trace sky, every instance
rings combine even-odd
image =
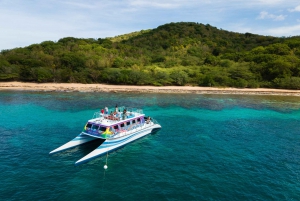
[[[115,36],[138,31],[157,28],[158,26],[173,22],[195,22],[205,24],[209,24],[220,29],[241,33],[249,33],[272,36],[285,37],[300,35],[300,0],[252,0],[248,1],[242,0],[153,0],[149,1],[145,0],[0,0],[0,50],[10,49],[27,46],[40,43],[44,41],[53,41],[55,42],[64,37],[89,38],[103,38]]]

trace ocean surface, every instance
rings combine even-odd
[[[113,93],[51,92],[0,91],[0,200],[63,200],[113,200],[228,200],[232,201],[239,200],[300,200],[300,97],[233,95],[162,94]],[[56,154],[48,155],[51,151],[72,139],[80,133],[88,119],[92,118],[95,112],[106,106],[114,108],[115,104],[143,108],[144,112],[158,121],[163,126],[161,130],[136,141],[108,155],[107,161],[108,169],[104,171],[106,156],[100,157],[76,167],[74,163],[97,147],[99,142],[91,143]]]

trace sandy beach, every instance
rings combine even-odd
[[[121,92],[150,93],[183,93],[206,94],[238,94],[261,95],[272,95],[295,96],[300,96],[300,90],[292,90],[274,89],[260,88],[252,89],[244,88],[246,89],[232,88],[219,88],[209,87],[187,86],[163,86],[159,87],[155,86],[139,86],[117,85],[93,84],[65,83],[35,83],[13,82],[0,82],[0,90],[9,90],[32,91],[45,91],[49,92],[53,91],[62,92],[76,92],[74,91],[83,92],[111,92],[116,93]]]

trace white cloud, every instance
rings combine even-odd
[[[250,27],[248,26],[247,28],[247,24],[242,24],[239,26],[232,25],[230,28],[232,30],[239,33],[247,33],[245,32],[253,33],[261,35],[270,36],[280,37],[285,36],[285,37],[296,36],[300,36],[299,34],[300,32],[300,24],[293,25],[289,26],[282,26],[270,28],[268,27],[262,27],[262,25],[260,24],[256,26],[255,25]]]
[[[232,3],[231,4],[238,2],[242,2],[242,6],[254,6],[256,7],[261,6],[273,8],[279,7],[284,8],[282,7],[288,8],[292,7],[298,4],[299,4],[299,0],[254,0],[250,1],[230,0],[228,1]]]
[[[134,0],[130,2],[131,7],[132,6],[142,7],[146,7],[150,8],[148,7],[160,8],[169,9],[176,8],[180,6],[180,1],[179,3],[175,1],[176,2],[171,3],[170,1],[170,3],[159,1],[148,1],[138,0]]]
[[[272,19],[276,21],[281,21],[285,19],[286,17],[286,15],[277,15],[277,16],[273,14],[269,14],[268,12],[264,11],[263,10],[257,18],[258,19]]]
[[[287,9],[291,12],[300,12],[300,5],[299,5],[293,9]]]
[[[282,21],[285,20],[286,16],[287,15],[277,15],[279,16],[274,16],[274,20],[278,21]]]
[[[75,7],[86,9],[93,9],[95,6],[93,4],[89,4],[82,2],[83,3],[77,2],[68,1],[64,1],[60,3],[68,5]]]
[[[267,29],[268,30],[264,31],[270,35],[275,36],[294,36],[299,35],[300,31],[300,24],[296,25],[288,26],[285,26],[279,27]]]
[[[34,1],[12,0],[0,0],[0,22],[1,31],[0,34],[0,50],[22,46],[26,46],[35,43],[39,43],[46,40],[57,40],[64,37],[70,36],[82,38],[98,38],[111,37],[145,29],[152,29],[164,24],[172,22],[197,22],[210,25],[230,31],[248,32],[260,34],[269,33],[268,29],[276,29],[276,26],[283,27],[287,24],[299,24],[299,17],[296,11],[300,11],[299,0],[254,0],[250,1],[234,0],[140,0],[62,0]],[[286,33],[287,36],[297,34],[293,29],[286,29],[291,31],[291,33]],[[256,18],[262,20],[252,20]],[[273,24],[271,21],[277,21]]]
[[[275,5],[279,4],[285,1],[283,0],[259,0],[255,1],[255,0],[252,2],[258,2],[260,4]]]

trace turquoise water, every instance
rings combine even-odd
[[[220,95],[168,94],[77,93],[10,92],[1,91],[0,96],[0,179],[1,183],[0,200],[300,200],[300,98],[296,97]],[[75,162],[98,146],[98,141],[49,156],[49,152],[72,139],[81,131],[87,119],[91,118],[94,112],[105,106],[112,106],[116,104],[143,108],[145,113],[153,117],[162,125],[162,129],[155,134],[149,135],[130,144],[108,155],[108,168],[104,173],[105,156],[79,166],[74,166]]]

